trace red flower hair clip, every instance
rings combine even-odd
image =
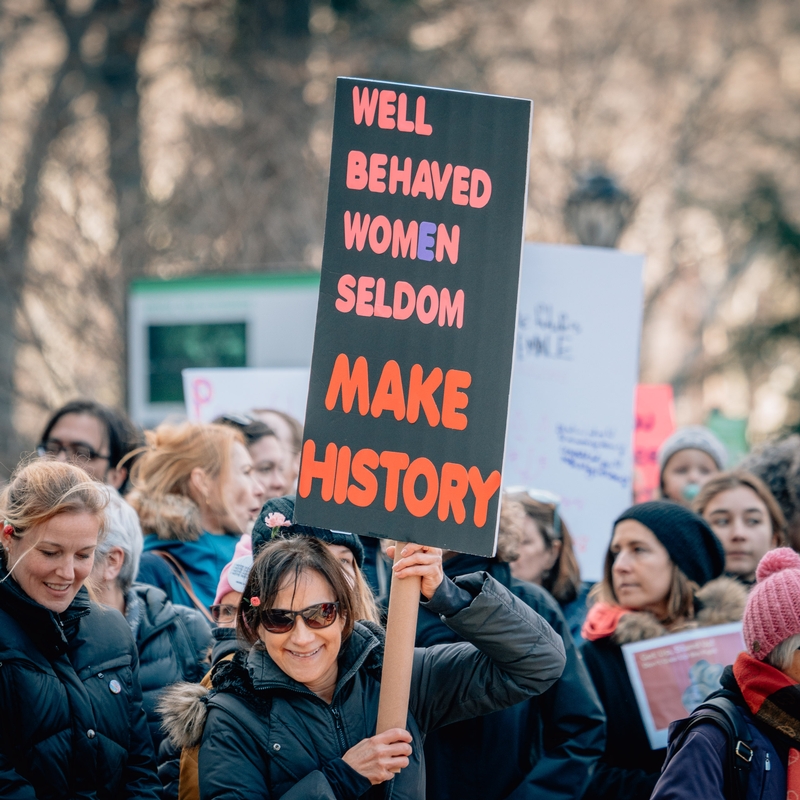
[[[4,520],[3,533],[6,536],[10,536],[14,534],[14,529],[12,525],[6,520]]]
[[[257,596],[255,596],[250,598],[250,603],[252,607],[256,607],[260,606],[261,602],[260,598]]]

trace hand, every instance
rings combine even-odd
[[[412,576],[418,576],[422,577],[421,592],[429,601],[441,583],[444,577],[442,566],[442,549],[410,543],[405,545],[401,553],[401,558],[394,564],[393,569],[400,579]],[[395,554],[395,546],[390,546],[387,550],[387,555],[393,559]]]
[[[410,744],[412,738],[409,732],[400,728],[394,728],[372,737],[362,740],[343,755],[342,759],[356,771],[368,779],[373,785],[388,781],[409,764],[409,756],[413,753]]]

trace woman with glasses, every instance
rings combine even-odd
[[[384,639],[380,627],[355,621],[353,588],[341,565],[321,542],[309,537],[270,540],[256,558],[242,599],[239,633],[251,646],[214,670],[212,694],[170,692],[171,713],[165,715],[168,733],[186,747],[200,740],[199,777],[200,798],[339,798],[385,796],[384,782],[393,779],[393,800],[424,797],[424,760],[422,744],[426,732],[449,723],[506,707],[547,689],[561,675],[565,661],[562,641],[542,618],[483,572],[463,577],[456,583],[444,578],[439,549],[407,544],[394,568],[399,580],[419,575],[425,605],[442,616],[467,642],[415,651],[407,730],[394,729],[375,735]]]
[[[264,492],[254,478],[252,461],[240,433],[228,426],[187,422],[179,425],[164,424],[147,433],[148,447],[137,462],[132,475],[134,488],[127,498],[138,514],[145,536],[138,581],[156,586],[164,591],[172,603],[198,608],[209,620],[220,572],[232,558],[238,540],[251,526],[261,508]]]
[[[97,800],[157,800],[161,795],[139,682],[137,650],[125,619],[117,612],[92,602],[85,586],[92,569],[96,548],[103,543],[107,498],[100,485],[75,465],[46,461],[34,461],[19,468],[0,495],[0,765],[0,798],[93,798]]]

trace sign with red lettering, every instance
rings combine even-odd
[[[511,374],[527,186],[531,101],[374,81],[340,78],[337,82],[329,191],[318,310],[295,517],[301,523],[487,555],[494,553]]]
[[[635,502],[639,503],[658,498],[660,475],[658,460],[658,451],[661,445],[675,430],[675,422],[673,390],[670,384],[641,384],[637,387],[635,412],[634,453],[634,488]]]

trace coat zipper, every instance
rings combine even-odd
[[[769,753],[765,753],[765,771],[769,771],[771,770],[771,766],[770,762]]]
[[[347,748],[341,723],[340,713],[337,707],[332,704],[329,707],[334,718],[337,737],[340,747],[342,755],[346,752]]]

